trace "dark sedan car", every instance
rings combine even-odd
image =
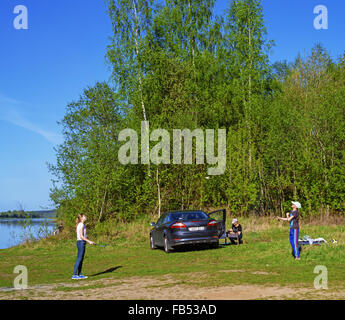
[[[155,249],[158,247],[164,247],[165,252],[170,252],[174,247],[189,244],[209,244],[219,247],[219,238],[225,231],[226,210],[224,209],[212,212],[208,214],[203,211],[197,210],[189,210],[165,212],[156,223],[150,223],[154,227],[150,232],[150,241],[151,249]]]

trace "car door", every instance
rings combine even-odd
[[[158,245],[158,231],[159,227],[161,224],[163,216],[161,216],[157,221],[154,226],[151,233],[153,238],[154,243],[157,245]]]
[[[226,209],[221,209],[208,213],[208,214],[211,218],[217,221],[218,235],[218,237],[221,237],[226,231]]]
[[[166,213],[162,215],[157,222],[155,229],[155,241],[156,245],[161,246],[165,245],[164,244],[164,233],[165,221],[168,215],[168,213]]]

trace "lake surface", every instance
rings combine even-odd
[[[8,248],[19,244],[25,242],[25,240],[41,239],[50,235],[51,235],[56,228],[55,220],[52,219],[42,218],[22,219],[10,218],[0,218],[0,249]]]

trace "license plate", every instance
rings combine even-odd
[[[205,230],[205,227],[189,227],[189,231],[200,231]]]

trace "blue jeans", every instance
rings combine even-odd
[[[77,257],[76,263],[75,263],[73,275],[80,275],[81,273],[83,261],[85,253],[86,241],[82,240],[78,240],[77,243],[78,252]]]
[[[298,240],[299,234],[299,229],[295,229],[291,228],[290,231],[290,243],[293,250],[293,254],[295,258],[299,258],[300,256]]]

